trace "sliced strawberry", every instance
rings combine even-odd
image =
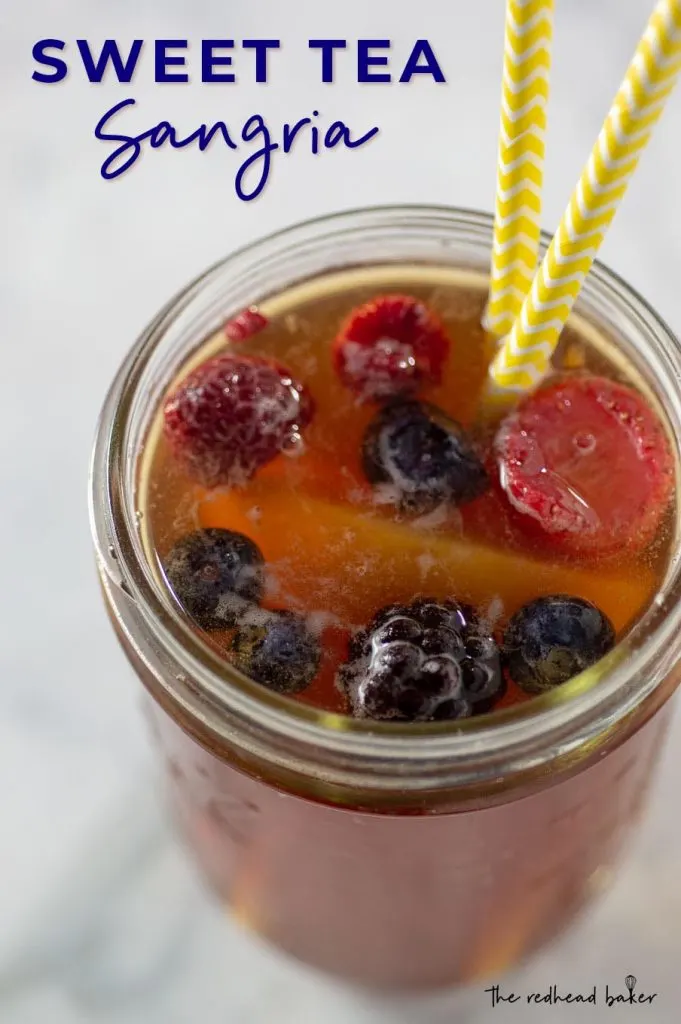
[[[552,548],[567,555],[608,555],[623,549],[641,551],[653,538],[672,496],[674,470],[672,455],[664,429],[645,399],[631,388],[605,378],[587,375],[561,378],[527,396],[502,424],[494,444],[500,484],[525,531],[549,541]]]
[[[268,325],[268,320],[259,311],[254,305],[243,310],[225,324],[224,328],[224,332],[228,339],[233,342],[241,342],[261,331]]]
[[[166,400],[164,408],[164,434],[174,454],[190,476],[207,487],[219,485],[240,485],[249,480],[258,469],[272,460],[278,453],[300,442],[300,431],[312,420],[314,403],[307,389],[292,378],[287,369],[271,360],[227,352],[203,363],[185,378]]]
[[[344,384],[363,399],[386,397],[413,392],[424,383],[439,383],[449,344],[444,328],[423,302],[406,295],[383,295],[352,311],[333,343],[332,356],[335,368]]]

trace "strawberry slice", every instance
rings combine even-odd
[[[449,344],[444,328],[423,302],[406,295],[392,294],[379,296],[354,310],[341,328],[332,348],[333,363],[342,382],[362,399],[389,397],[413,392],[424,383],[439,383]]]
[[[594,556],[609,555],[622,550],[641,551],[653,538],[672,497],[674,472],[673,459],[664,429],[645,399],[631,388],[605,378],[588,375],[560,378],[526,397],[501,425],[495,440],[495,453],[501,487],[516,514],[519,524],[534,537],[548,540],[553,550],[569,555]]]

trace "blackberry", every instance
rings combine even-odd
[[[207,528],[190,533],[177,542],[163,561],[163,567],[168,584],[184,611],[204,629],[223,629],[234,625],[238,617],[249,605],[261,601],[264,590],[264,560],[259,548],[252,540],[240,533],[218,528]]]
[[[504,662],[511,678],[525,691],[534,694],[545,692],[565,682],[594,664],[611,649],[615,641],[615,631],[609,620],[594,604],[581,598],[564,595],[554,595],[535,599],[524,606],[512,617],[504,634],[503,651]]]
[[[421,513],[431,510],[444,502],[458,505],[474,500],[490,486],[487,473],[470,439],[461,425],[433,405],[416,401],[396,401],[383,408],[368,427],[363,441],[362,456],[364,472],[372,484],[388,484],[394,491],[395,502],[405,511]]]
[[[390,605],[378,612],[366,628],[355,635],[350,645],[349,660],[339,671],[337,682],[349,700],[352,711],[356,716],[387,720],[427,721],[463,718],[488,711],[503,694],[505,687],[497,644],[471,608],[453,601],[438,602],[430,599],[418,599],[407,605]]]
[[[231,640],[231,651],[237,666],[253,679],[280,693],[289,694],[300,692],[307,687],[317,673],[321,655],[320,645],[317,639],[309,630],[303,617],[291,611],[266,611],[262,609],[253,609],[244,616]]]

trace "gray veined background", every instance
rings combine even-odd
[[[207,900],[155,807],[154,776],[136,703],[137,691],[104,618],[94,579],[85,503],[85,476],[94,423],[105,388],[130,342],[171,292],[236,245],[298,219],[344,207],[380,202],[423,201],[489,207],[493,200],[503,0],[344,0],[340,4],[302,0],[81,0],[3,0],[0,74],[2,247],[0,361],[0,1021],[4,1024],[200,1024],[439,1022],[615,1020],[628,1015],[671,1024],[681,1003],[681,820],[678,798],[681,722],[673,733],[648,819],[618,884],[578,929],[512,980],[518,990],[529,991],[554,981],[577,990],[635,973],[643,989],[660,993],[649,1009],[497,1007],[479,991],[414,1003],[352,993],[290,964],[243,935]],[[271,182],[259,201],[243,205],[233,194],[234,157],[222,150],[151,153],[120,181],[103,183],[97,170],[107,151],[91,135],[100,114],[128,94],[136,97],[141,128],[166,118],[185,127],[221,118],[239,125],[256,110],[275,125],[319,109],[325,119],[340,117],[360,130],[379,123],[381,136],[357,153],[276,159]],[[557,0],[555,59],[548,145],[545,227],[554,227],[647,17],[648,0]],[[280,37],[269,86],[256,85],[247,72],[238,86],[154,85],[147,54],[133,86],[88,85],[76,66],[64,83],[51,87],[31,82],[31,45],[47,35],[65,39]],[[644,293],[673,325],[681,326],[681,92],[673,100],[605,244],[602,257]],[[351,52],[339,59],[339,84],[323,87],[305,45],[308,37],[391,38],[397,65],[418,36],[430,39],[448,78],[447,85],[356,85]]]

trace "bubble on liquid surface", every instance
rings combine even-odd
[[[287,440],[286,446],[283,450],[283,454],[289,458],[297,458],[304,454],[306,450],[306,446],[300,431],[292,431]]]
[[[572,439],[573,446],[579,455],[588,455],[593,453],[596,449],[597,441],[595,435],[587,431],[582,431],[575,434]]]

